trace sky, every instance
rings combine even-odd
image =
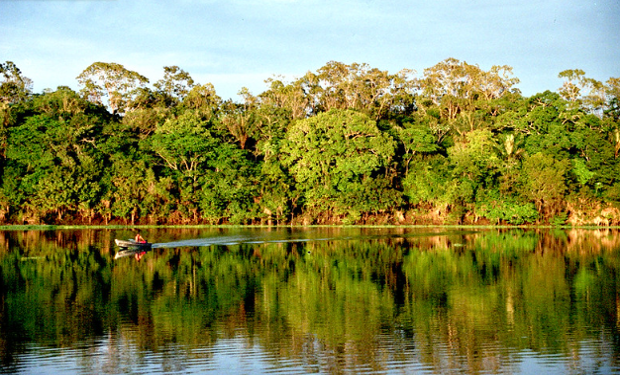
[[[157,0],[0,0],[0,62],[13,61],[25,76],[33,80],[35,93],[63,85],[78,90],[77,76],[93,62],[115,62],[146,76],[152,84],[163,77],[163,67],[175,65],[186,71],[200,84],[212,83],[221,98],[239,100],[237,93],[244,86],[256,96],[268,88],[264,81],[278,75],[289,81],[320,68],[330,61],[363,63],[394,74],[403,69],[413,69],[421,76],[424,70],[450,57],[487,70],[494,65],[513,66],[513,75],[521,80],[517,86],[527,97],[546,90],[557,91],[562,82],[557,73],[567,69],[583,69],[588,77],[603,81],[611,77],[620,77],[620,0],[550,0],[541,1],[519,0],[410,0]]]

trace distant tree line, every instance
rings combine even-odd
[[[561,71],[563,87],[525,98],[516,87],[519,81],[508,66],[494,66],[489,70],[450,58],[424,70],[420,76],[407,69],[394,74],[364,64],[332,62],[289,83],[273,77],[267,80],[268,89],[256,96],[242,87],[239,102],[220,98],[211,84],[200,84],[178,66],[164,67],[164,77],[150,86],[147,78],[116,63],[94,63],[77,76],[81,92],[63,86],[37,94],[32,92],[32,82],[10,61],[0,64],[0,223],[19,223],[296,224],[531,224],[620,225],[620,77],[601,82],[588,77],[582,70]]]

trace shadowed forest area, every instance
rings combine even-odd
[[[189,73],[176,66],[164,67],[163,78],[151,84],[147,78],[116,63],[94,62],[77,77],[80,93],[64,86],[34,94],[31,81],[10,60],[0,65],[0,224],[120,223],[131,224],[522,224],[620,225],[620,77],[599,82],[578,69],[559,72],[565,83],[556,92],[546,91],[527,98],[520,94],[510,66],[494,66],[489,70],[450,58],[418,73],[406,69],[394,74],[364,64],[331,62],[290,82],[274,77],[266,80],[268,89],[256,96],[243,87],[240,91],[241,102],[220,99],[212,85],[195,82]]]

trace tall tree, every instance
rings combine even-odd
[[[26,99],[32,92],[32,80],[24,76],[19,68],[12,61],[7,61],[4,63],[0,63],[0,73],[2,76],[2,80],[0,84],[0,103],[12,104]]]
[[[7,130],[10,123],[15,116],[15,111],[12,106],[13,104],[25,101],[29,97],[32,92],[32,80],[24,76],[18,67],[12,61],[7,61],[4,63],[0,63],[0,73],[2,77],[2,81],[0,81],[0,174],[2,171],[7,145]]]
[[[195,85],[183,99],[182,106],[193,111],[201,118],[206,121],[208,121],[218,113],[223,100],[218,96],[214,87],[211,83],[200,85]]]
[[[255,119],[254,113],[256,106],[257,98],[250,93],[248,89],[244,87],[237,93],[244,98],[243,104],[238,104],[231,101],[226,101],[222,106],[222,115],[220,119],[221,123],[228,133],[239,145],[241,149],[246,149],[246,144],[258,131],[257,127],[262,123]]]
[[[422,97],[441,109],[443,117],[447,118],[449,122],[455,121],[460,114],[466,113],[466,123],[472,131],[475,125],[472,112],[476,110],[481,99],[487,101],[499,98],[509,93],[519,92],[514,86],[519,82],[518,78],[511,77],[512,68],[508,66],[494,66],[488,71],[482,70],[479,66],[466,63],[453,58],[449,58],[424,71],[424,75],[420,82],[420,86],[422,90]]]
[[[281,79],[271,78],[265,81],[269,86],[268,90],[259,95],[260,102],[264,106],[269,106],[283,109],[290,112],[290,119],[298,119],[307,117],[312,111],[312,99],[307,91],[308,87],[308,83],[307,76],[312,73],[308,73],[307,75],[291,83],[285,84]]]
[[[178,99],[181,102],[194,86],[195,83],[190,74],[176,66],[166,66],[164,69],[164,78],[156,82],[154,85],[157,89],[165,93],[171,97]]]
[[[557,77],[565,79],[562,86],[558,91],[564,99],[590,113],[595,114],[601,118],[609,105],[609,95],[613,96],[613,78],[609,80],[607,85],[600,81],[586,76],[586,73],[580,69],[565,70],[559,73]]]
[[[126,69],[122,64],[113,63],[95,62],[88,67],[79,75],[76,78],[82,87],[81,91],[86,98],[92,102],[99,104],[106,104],[112,114],[124,113],[126,108],[127,103],[131,100],[135,93],[137,88],[145,86],[149,81],[147,78],[134,71]],[[104,98],[107,98],[107,103],[104,103]]]

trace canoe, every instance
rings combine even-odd
[[[152,243],[139,243],[132,239],[128,240],[124,240],[116,239],[115,240],[116,245],[122,248],[141,249],[150,249],[152,245]]]

